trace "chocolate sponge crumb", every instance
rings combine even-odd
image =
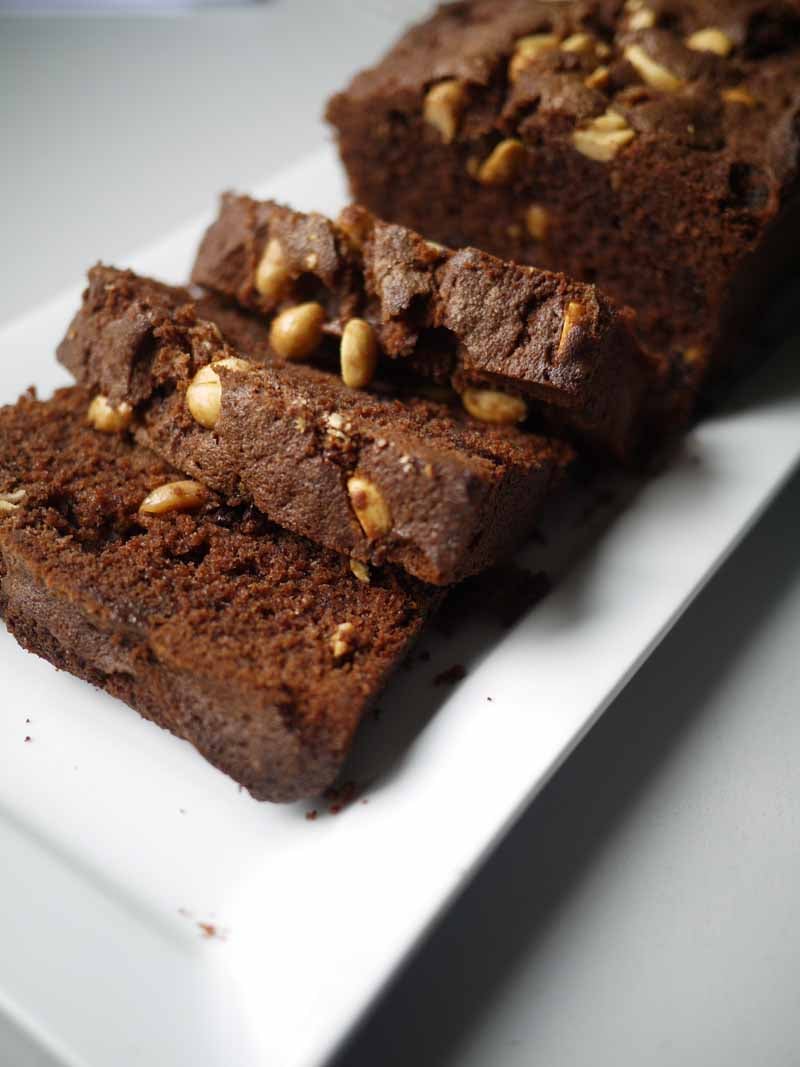
[[[361,794],[362,790],[355,781],[346,781],[342,785],[329,787],[323,794],[324,799],[329,802],[328,812],[333,815],[339,814],[356,800]]]
[[[433,680],[433,685],[438,686],[455,684],[465,678],[467,673],[465,667],[461,664],[456,664],[435,676]]]
[[[141,515],[139,506],[152,490],[180,478],[176,472],[123,434],[99,434],[86,423],[91,396],[81,389],[66,389],[43,404],[26,401],[0,409],[0,490],[24,485],[24,506],[0,517],[0,613],[20,645],[96,685],[187,740],[256,798],[283,801],[314,797],[337,776],[361,718],[371,709],[379,691],[419,634],[440,594],[400,572],[386,567],[367,584],[354,580],[348,559],[266,523],[252,534],[246,512],[227,529],[208,517],[204,507],[160,515]],[[335,657],[331,637],[346,622],[355,636],[346,661]]]
[[[198,922],[197,925],[203,936],[207,940],[215,939],[223,941],[227,940],[227,934],[213,923],[207,922]]]

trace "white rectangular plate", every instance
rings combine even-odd
[[[0,629],[0,844],[4,930],[0,962],[0,1005],[65,1064],[92,1067],[149,1065],[318,1067],[336,1048],[424,932],[752,524],[791,472],[800,456],[800,347],[794,342],[770,361],[726,412],[702,423],[666,471],[652,480],[601,531],[550,597],[509,632],[471,623],[452,637],[431,640],[431,660],[401,673],[383,703],[381,722],[366,724],[359,764],[375,776],[364,798],[339,815],[306,820],[308,806],[276,807],[256,803],[191,750],[122,705],[20,650]],[[11,402],[33,381],[44,395],[67,380],[52,354],[80,295],[76,289],[0,332],[0,402]],[[303,207],[335,212],[346,197],[337,165],[326,150],[257,190]],[[130,260],[135,269],[176,281],[185,279],[204,219]],[[467,678],[453,687],[433,687],[433,676],[459,661],[467,666]],[[217,935],[206,937],[199,923],[212,923]]]

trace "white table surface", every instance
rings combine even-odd
[[[792,1067],[800,1062],[800,934],[795,914],[800,868],[800,478],[795,480],[542,795],[418,953],[335,1066],[440,1067],[643,1067]],[[123,265],[128,252],[205,209],[223,187],[246,189],[319,144],[326,134],[319,118],[323,101],[356,67],[388,43],[405,14],[423,4],[361,0],[278,0],[255,8],[187,16],[0,17],[0,120],[3,137],[0,322],[71,285],[98,257]],[[52,1061],[0,1016],[0,1066],[52,1067]]]

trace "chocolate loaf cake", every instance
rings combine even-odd
[[[192,272],[192,281],[255,312],[272,316],[271,338],[278,354],[290,359],[334,359],[341,344],[345,381],[351,330],[360,330],[362,347],[368,351],[367,374],[414,374],[455,386],[469,412],[487,421],[523,422],[574,436],[624,460],[635,456],[645,424],[655,433],[669,382],[667,363],[645,355],[633,340],[631,312],[616,305],[591,286],[575,283],[564,276],[511,264],[470,248],[453,251],[432,243],[404,227],[386,224],[359,207],[346,208],[336,224],[320,215],[298,213],[280,205],[230,194],[223,196],[219,216],[206,233]],[[298,321],[311,339],[306,351],[296,351],[286,331],[296,330]],[[666,401],[672,408],[683,403],[677,394]]]
[[[190,742],[209,760],[260,799],[284,801],[318,793],[332,781],[349,749],[357,724],[418,634],[438,592],[389,569],[374,573],[369,584],[355,578],[345,559],[275,527],[253,508],[229,508],[122,434],[104,435],[85,425],[90,394],[73,387],[45,403],[24,397],[16,406],[0,409],[0,613],[21,645],[125,701],[148,718]]]
[[[411,29],[375,68],[360,73],[328,106],[355,197],[379,215],[452,246],[475,245],[496,255],[560,271],[590,282],[638,311],[638,335],[652,351],[670,355],[674,381],[696,386],[733,356],[742,331],[753,325],[767,296],[792,264],[800,263],[800,7],[796,0],[578,0],[554,3],[532,0],[464,0],[442,5],[429,20]]]
[[[529,536],[541,513],[542,503],[572,457],[570,447],[508,426],[482,425],[458,408],[412,396],[402,398],[347,388],[338,376],[315,368],[287,363],[267,367],[227,344],[216,324],[199,317],[187,293],[112,268],[93,268],[84,302],[59,350],[59,357],[81,383],[96,392],[90,417],[96,426],[114,431],[132,425],[138,440],[186,474],[219,492],[229,504],[254,504],[274,522],[364,564],[398,563],[420,579],[439,585],[452,583],[494,564]],[[233,311],[222,322],[230,330]]]

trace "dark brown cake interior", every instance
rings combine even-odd
[[[123,435],[103,436],[84,425],[89,396],[82,389],[68,389],[44,403],[28,397],[0,411],[0,494],[16,503],[0,508],[0,607],[9,628],[22,645],[126,701],[144,715],[190,741],[211,761],[260,799],[287,800],[317,793],[335,777],[360,719],[415,638],[438,594],[393,570],[377,571],[368,585],[352,576],[347,560],[270,525],[256,509],[226,507],[209,494],[199,511],[142,516],[138,506],[152,489],[182,476]]]

